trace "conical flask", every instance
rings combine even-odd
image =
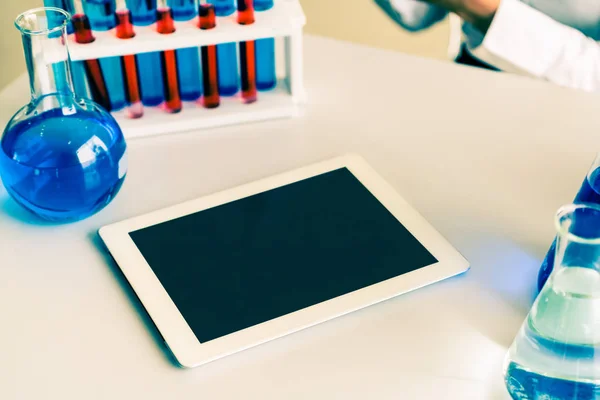
[[[7,191],[17,203],[41,218],[60,222],[77,220],[90,216],[108,204],[119,191],[127,171],[126,143],[121,130],[114,118],[100,106],[90,100],[77,98],[73,92],[70,60],[67,45],[66,28],[70,20],[69,13],[57,8],[38,8],[26,12],[17,17],[15,24],[22,36],[25,57],[29,74],[31,101],[17,112],[9,122],[0,138],[0,176]]]
[[[584,400],[600,398],[600,206],[588,203],[567,205],[561,208],[556,217],[557,240],[554,269],[541,291],[513,343],[506,358],[504,371],[506,386],[512,397],[519,400],[536,399]]]

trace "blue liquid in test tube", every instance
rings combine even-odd
[[[256,40],[255,43],[256,73],[256,79],[257,89],[263,91],[273,89],[276,85],[275,47],[275,40],[271,38]],[[273,0],[254,0],[254,9],[259,12],[268,10],[272,8],[274,4]]]
[[[111,111],[120,110],[126,106],[126,98],[122,66],[120,57],[107,57],[99,60],[111,105]],[[112,30],[116,25],[116,18],[115,14],[116,8],[116,0],[84,0],[83,5],[84,11],[88,18],[91,26],[93,30],[102,31]]]
[[[215,12],[217,16],[227,16],[232,14],[237,9],[236,5],[235,0],[207,0],[207,3],[215,5]]]
[[[123,78],[123,74],[121,61],[121,57],[117,56],[115,57],[110,57],[99,59],[100,65],[107,89],[112,111],[120,110],[126,106],[125,84]]]
[[[82,61],[72,61],[71,64],[71,73],[73,80],[73,84],[76,95],[80,98],[92,99],[91,91],[87,80],[84,62]]]
[[[134,25],[141,26],[147,26],[152,24],[156,22],[157,4],[157,0],[126,0],[127,8],[132,12],[132,18]]]
[[[217,46],[218,71],[219,91],[222,96],[231,96],[239,92],[240,80],[238,65],[237,47],[236,43],[225,43]],[[207,2],[214,5],[216,15],[220,17],[232,15],[237,8],[234,0],[208,0]]]
[[[264,11],[268,10],[273,7],[274,3],[274,0],[254,0],[253,4],[254,6],[255,11]]]
[[[89,19],[92,30],[105,31],[112,29],[116,26],[116,18],[115,14],[116,8],[116,0],[84,0],[83,3],[84,12]]]
[[[202,94],[202,77],[200,61],[200,48],[187,48],[185,49],[180,49],[176,51],[178,78],[179,76],[179,86],[181,99],[185,101],[194,101],[200,98]]]
[[[196,0],[167,0],[167,5],[171,8],[173,17],[177,21],[188,21],[197,16],[198,10],[196,4]]]
[[[264,91],[273,89],[276,85],[275,43],[274,38],[267,38],[265,39],[260,39],[255,41],[256,71],[256,82],[258,90]]]
[[[54,7],[62,9],[68,12],[71,16],[75,14],[74,0],[44,0],[44,7]],[[73,31],[73,26],[70,22],[67,26],[67,33],[72,35]],[[58,21],[49,21],[49,26],[55,26],[58,24],[55,22],[62,23],[62,20]]]
[[[164,96],[163,77],[161,60],[161,56],[160,52],[153,52],[149,53],[144,53],[135,55],[138,67],[138,75],[143,106],[157,106],[164,102]]]
[[[218,45],[217,46],[218,72],[219,91],[222,96],[230,96],[234,95],[239,91],[240,85],[240,77],[238,67],[238,62],[237,47],[236,43],[227,43]]]
[[[182,100],[187,101],[194,101],[200,98],[202,93],[202,79],[199,48],[178,49],[176,52],[180,94]],[[167,3],[171,8],[173,17],[176,21],[187,21],[195,17],[198,11],[195,0],[168,0]]]
[[[136,59],[138,67],[138,75],[143,106],[157,106],[164,102],[164,91],[161,58],[160,52],[136,54]],[[147,26],[156,22],[157,12],[157,0],[126,0],[127,7],[131,12],[134,25],[139,26]]]

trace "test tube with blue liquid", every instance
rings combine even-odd
[[[116,56],[103,58],[99,60],[104,80],[110,101],[110,110],[113,111],[119,110],[125,107],[127,103],[125,91],[125,84],[123,78],[123,71],[120,57]],[[116,8],[116,0],[84,0],[83,5],[83,9],[90,22],[92,29],[98,31],[107,31],[116,27],[116,18],[115,14]]]
[[[264,91],[273,89],[276,85],[276,71],[275,48],[275,38],[266,38],[264,39],[259,39],[255,41],[256,64],[256,84],[258,90]],[[254,0],[254,10],[260,12],[271,9],[274,4],[274,0]]]
[[[75,13],[75,8],[73,0],[44,0],[44,7],[54,7],[62,9],[68,12],[72,17]],[[49,26],[56,26],[60,25],[63,21],[58,20],[54,21],[49,21]],[[70,21],[67,26],[67,33],[72,35],[73,31],[73,26]],[[52,16],[49,18],[52,18],[53,14],[49,14]]]
[[[180,95],[182,100],[187,101],[196,101],[202,96],[202,74],[200,62],[200,49],[196,47],[176,50],[177,68],[179,79]],[[171,9],[174,21],[188,21],[197,16],[198,9],[196,0],[167,0],[167,4]]]
[[[161,63],[161,52],[137,53],[136,58],[138,68],[138,76],[140,83],[142,102],[145,106],[157,106],[163,103],[165,99],[163,83],[163,73]],[[126,5],[132,15],[133,24],[136,26],[149,26],[156,22],[157,12],[157,0],[126,0]]]
[[[228,96],[234,96],[239,90],[239,85],[240,77],[238,67],[238,52],[236,43],[226,43],[217,45],[218,71],[219,91],[221,95]],[[214,5],[217,17],[222,17],[232,15],[236,10],[236,5],[235,0],[207,0],[207,3]]]

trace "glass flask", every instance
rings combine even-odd
[[[582,184],[573,202],[577,204],[582,203],[587,203],[600,204],[600,154],[598,154]],[[555,257],[556,240],[554,240],[541,266],[538,276],[538,290],[541,290],[553,269]]]
[[[555,223],[558,234],[556,240],[555,267],[547,282],[540,293],[515,339],[507,355],[504,368],[506,386],[512,397],[519,400],[536,399],[586,400],[600,398],[600,206],[595,204],[573,204],[562,207],[558,212]]]
[[[31,102],[19,110],[8,123],[0,139],[0,177],[7,191],[17,203],[43,219],[60,222],[78,220],[94,214],[108,204],[119,191],[127,171],[126,145],[122,132],[112,116],[91,100],[75,98],[72,87],[69,56],[67,46],[66,27],[69,22],[69,14],[59,8],[37,8],[26,12],[17,17],[15,24],[21,33],[31,89]],[[60,20],[60,25],[48,25],[48,21]]]

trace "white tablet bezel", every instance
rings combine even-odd
[[[467,260],[449,243],[358,155],[347,155],[294,170],[130,219],[101,228],[99,234],[163,337],[178,362],[185,367],[195,367],[225,356],[263,343],[371,305],[466,271],[469,267]],[[423,245],[439,262],[280,317],[201,344],[168,294],[130,237],[130,232],[253,195],[344,167],[348,169]]]

